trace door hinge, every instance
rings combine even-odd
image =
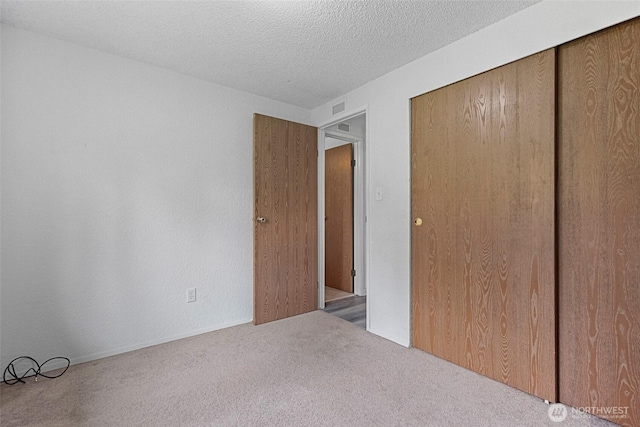
[[[354,167],[356,166],[356,160],[352,160],[351,162],[351,166]]]
[[[356,276],[356,271],[357,270],[353,269],[351,271],[351,276],[354,277]]]

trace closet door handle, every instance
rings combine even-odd
[[[423,222],[421,218],[419,217],[414,220],[414,224],[417,226],[421,226]]]

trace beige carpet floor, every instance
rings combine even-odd
[[[605,426],[610,424],[594,417],[567,420],[557,425],[548,418],[546,405],[541,400],[414,349],[408,349],[371,334],[327,313],[318,311],[259,326],[243,325],[74,366],[59,378],[10,386],[2,384],[0,388],[0,426],[362,426]]]

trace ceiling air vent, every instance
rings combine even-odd
[[[349,132],[350,127],[349,124],[343,123],[341,123],[337,125],[338,130],[346,132]]]
[[[337,104],[332,107],[332,114],[334,115],[339,113],[345,110],[345,102],[343,101]]]

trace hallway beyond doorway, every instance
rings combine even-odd
[[[325,302],[335,301],[340,299],[349,297],[355,295],[352,293],[346,292],[342,290],[327,286],[325,286]]]
[[[362,329],[366,329],[366,296],[360,296],[354,295],[349,297],[327,302],[324,311],[334,315],[355,325]]]

